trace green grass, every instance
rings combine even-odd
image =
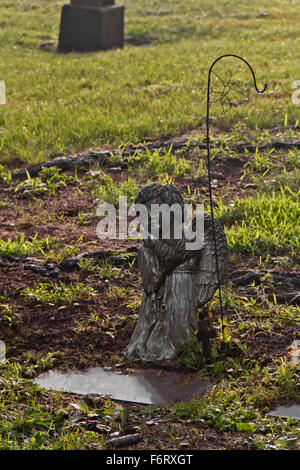
[[[18,363],[0,364],[1,383],[0,418],[0,450],[58,450],[103,449],[104,434],[86,430],[80,428],[66,409],[65,403],[61,398],[61,394],[57,393],[48,396],[47,403],[43,402],[43,393],[30,381],[23,378],[24,371]],[[120,411],[119,407],[112,408],[109,399],[97,412],[101,421],[106,424],[107,428],[114,430],[119,426],[115,420],[119,419]],[[83,402],[77,405],[81,411],[81,420],[89,414],[89,409]]]
[[[139,189],[133,178],[128,177],[127,181],[122,182],[114,183],[111,177],[107,176],[104,184],[100,184],[96,182],[92,182],[89,186],[92,195],[98,198],[99,202],[103,202],[115,205],[119,204],[119,197],[126,197],[128,202],[129,203],[133,203]]]
[[[222,54],[230,53],[242,55],[251,63],[256,73],[259,86],[268,81],[268,92],[261,96],[251,93],[250,103],[232,111],[225,118],[219,117],[214,124],[246,123],[249,128],[263,128],[296,121],[300,108],[291,102],[292,82],[300,77],[300,65],[295,52],[299,49],[298,27],[300,14],[297,2],[281,2],[234,0],[190,0],[183,2],[176,0],[164,0],[163,4],[156,0],[126,0],[125,49],[104,52],[59,54],[56,50],[61,10],[64,0],[44,0],[24,2],[20,0],[4,0],[0,7],[0,40],[1,44],[0,79],[6,81],[7,105],[0,105],[0,149],[2,162],[16,157],[25,162],[41,161],[55,155],[109,144],[114,146],[140,141],[147,137],[162,136],[203,124],[205,115],[205,98],[208,69],[215,58]],[[232,68],[236,78],[240,78],[251,87],[251,73],[237,60],[226,59],[214,69],[224,74],[228,67]],[[41,49],[40,42],[55,41],[52,47]],[[218,112],[212,109],[212,116]]]
[[[58,283],[37,283],[35,287],[31,288],[25,288],[21,291],[21,295],[28,301],[33,302],[38,302],[44,304],[58,304],[60,303],[71,304],[77,301],[86,300],[91,301],[96,295],[96,291],[80,282],[66,284],[61,281]]]
[[[48,260],[56,261],[58,264],[65,258],[69,256],[73,256],[79,253],[80,249],[78,246],[82,241],[81,237],[73,244],[65,246],[64,242],[62,240],[58,240],[54,237],[47,237],[42,239],[38,239],[37,234],[30,240],[26,240],[24,232],[20,237],[4,239],[0,236],[0,255],[7,256],[23,257],[30,256],[43,256]]]
[[[1,207],[15,208],[16,218],[24,216],[27,205],[41,215],[47,206],[48,196],[37,201],[37,196],[46,194],[53,198],[57,190],[75,181],[77,191],[86,191],[94,199],[116,204],[121,195],[133,202],[142,180],[150,178],[167,183],[188,176],[186,202],[202,202],[207,196],[196,182],[208,172],[204,160],[198,162],[199,150],[192,148],[192,161],[184,159],[186,152],[160,151],[137,153],[130,159],[121,153],[128,144],[180,132],[204,124],[206,84],[209,66],[218,55],[232,53],[244,56],[255,69],[259,87],[266,81],[269,89],[261,97],[252,92],[250,102],[220,118],[218,107],[212,107],[213,128],[224,133],[217,138],[229,145],[244,138],[255,144],[283,137],[260,129],[274,126],[296,124],[300,107],[292,103],[292,82],[300,78],[300,65],[296,55],[300,43],[298,2],[227,0],[163,0],[126,0],[125,49],[104,52],[59,54],[56,50],[61,8],[66,0],[2,0],[0,7],[0,80],[6,81],[7,105],[0,105],[0,171],[0,182],[14,199],[0,202]],[[277,287],[267,275],[260,286],[250,286],[250,297],[243,297],[239,291],[227,285],[223,290],[225,335],[221,336],[217,295],[210,303],[208,317],[219,333],[212,343],[213,362],[204,368],[202,349],[195,334],[182,350],[181,363],[186,369],[212,377],[219,382],[205,397],[176,405],[131,412],[130,416],[122,406],[105,399],[101,408],[92,411],[109,431],[95,433],[76,423],[80,406],[79,424],[87,419],[89,408],[81,402],[75,416],[72,406],[77,399],[41,390],[24,378],[55,367],[63,351],[50,352],[44,355],[34,350],[24,352],[20,363],[11,359],[0,365],[0,449],[103,449],[108,432],[120,430],[126,420],[145,429],[145,416],[167,420],[165,434],[180,444],[176,423],[193,424],[195,443],[207,427],[226,433],[238,433],[249,449],[293,448],[299,436],[299,424],[291,420],[275,419],[266,415],[273,403],[293,401],[299,397],[299,367],[289,363],[283,352],[281,358],[276,360],[263,356],[257,359],[252,341],[258,334],[271,344],[278,334],[289,335],[289,329],[295,329],[299,319],[299,306],[276,303]],[[272,151],[248,155],[242,182],[249,179],[255,190],[236,198],[228,186],[218,185],[215,192],[216,214],[224,222],[231,253],[257,255],[266,266],[275,254],[283,269],[295,269],[293,254],[299,253],[299,150],[293,149],[286,156]],[[97,264],[83,257],[77,282],[40,282],[17,291],[20,295],[13,298],[0,297],[0,321],[7,331],[22,327],[22,311],[15,301],[52,306],[87,301],[92,304],[96,291],[89,286],[89,276],[96,276],[105,283],[104,314],[95,304],[86,320],[74,319],[74,335],[88,331],[90,324],[97,324],[101,332],[113,338],[135,321],[141,300],[135,290],[117,283],[128,274],[107,259]],[[67,176],[57,168],[44,168],[37,177],[13,184],[7,164],[9,160],[31,163],[74,151],[105,146],[120,146],[120,155],[111,157],[111,165],[128,168],[117,181],[100,169],[94,169],[80,179]],[[77,254],[83,239],[63,241],[51,237],[40,239],[36,236],[29,239],[24,235],[10,239],[0,238],[0,255],[31,256],[59,262],[67,256]],[[252,85],[249,71],[235,60],[226,59],[216,68],[223,76],[229,66],[248,88]],[[212,149],[212,157],[222,160],[240,156],[224,147]],[[94,216],[78,210],[76,223],[83,226],[92,224]],[[120,365],[123,360],[113,350],[110,364]],[[292,129],[284,133],[284,139],[297,139],[296,131]],[[39,43],[54,40],[54,45],[41,49]],[[110,305],[118,302],[125,306],[116,311]],[[200,129],[195,141],[205,136]],[[22,209],[22,199],[26,195],[33,200],[26,200]]]
[[[281,420],[275,421],[263,412],[272,401],[280,399],[284,395],[286,399],[295,400],[298,395],[297,370],[295,366],[278,361],[268,367],[264,367],[258,363],[244,361],[228,360],[224,365],[224,370],[231,375],[230,384],[227,382],[221,383],[207,396],[199,400],[193,400],[187,403],[182,403],[170,407],[170,412],[173,419],[189,421],[194,423],[196,428],[198,421],[221,432],[227,431],[231,432],[240,431],[245,433],[245,441],[254,448],[276,449],[293,447],[300,433],[295,420],[289,419],[285,421]]]
[[[256,196],[243,199],[236,198],[231,204],[225,205],[220,200],[219,205],[218,215],[223,223],[226,225],[226,232],[228,244],[233,250],[255,254],[291,252],[299,252],[300,242],[300,218],[299,191],[294,193],[286,187],[277,192],[273,191],[272,194],[262,193],[258,192]]]
[[[136,171],[142,176],[147,176],[152,178],[167,175],[171,175],[179,179],[181,178],[190,171],[190,166],[188,161],[183,157],[173,152],[171,146],[168,151],[156,150],[152,152],[147,149],[144,153],[138,155],[136,154],[131,157],[127,163],[128,166],[131,170]]]
[[[30,241],[25,239],[24,232],[20,238],[4,240],[0,237],[0,255],[9,255],[18,257],[25,256],[31,256],[35,255],[42,254],[46,251],[51,249],[57,246],[57,240],[53,237],[49,237],[42,239],[37,239],[37,235]]]

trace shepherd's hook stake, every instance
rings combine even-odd
[[[209,70],[208,76],[207,97],[206,131],[207,143],[207,155],[208,177],[208,184],[210,204],[210,208],[212,223],[214,247],[215,251],[216,266],[219,298],[221,321],[221,325],[223,340],[224,343],[224,328],[223,307],[221,287],[219,265],[217,249],[215,226],[214,225],[214,217],[213,202],[211,180],[210,142],[209,128],[210,108],[210,99],[211,75],[214,66],[217,62],[226,57],[234,57],[244,62],[250,70],[252,75],[256,92],[260,94],[264,93],[267,87],[267,83],[261,91],[260,91],[257,86],[255,75],[253,70],[249,63],[243,58],[234,54],[226,54],[217,58],[212,64]],[[231,83],[232,74],[229,70],[226,74],[229,78],[226,84],[225,82],[216,75],[223,85],[223,89],[221,92],[217,92],[220,96],[216,101],[220,102],[223,109],[222,115],[225,114],[224,104],[228,105],[230,109],[234,104],[228,100],[228,95],[232,89],[233,90],[241,95],[245,101],[248,101],[248,97],[243,93],[235,89],[234,86],[241,87],[241,83],[237,82],[235,83]]]

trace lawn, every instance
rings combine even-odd
[[[0,8],[0,79],[6,82],[7,104],[0,107],[0,338],[6,345],[6,362],[0,365],[0,450],[48,450],[111,449],[111,437],[139,434],[140,442],[126,445],[127,450],[232,450],[299,449],[299,424],[297,420],[271,417],[267,413],[277,405],[299,402],[299,365],[291,361],[291,345],[299,336],[300,302],[300,223],[299,200],[300,177],[299,106],[292,99],[294,81],[300,79],[300,66],[298,61],[300,12],[298,2],[172,0],[126,1],[125,48],[105,52],[60,54],[56,51],[62,0],[20,1],[2,0]],[[206,363],[196,331],[170,368],[188,377],[208,378],[216,385],[201,398],[166,406],[149,406],[117,402],[105,397],[93,397],[42,390],[31,381],[39,374],[54,368],[64,369],[102,366],[123,372],[146,365],[129,362],[122,355],[138,319],[142,287],[135,256],[140,240],[99,240],[96,235],[98,202],[117,204],[120,195],[132,202],[141,187],[151,181],[176,184],[187,203],[202,203],[209,212],[205,136],[206,88],[209,66],[219,55],[231,53],[245,57],[254,68],[259,89],[267,82],[268,89],[262,96],[255,93],[250,72],[239,60],[226,58],[215,67],[222,78],[230,68],[235,79],[243,81],[245,91],[251,88],[249,102],[222,115],[213,103],[211,163],[214,210],[225,228],[229,249],[229,268],[222,290],[224,313],[223,334],[217,294],[204,309],[216,336],[212,341],[212,362]],[[34,165],[79,152],[95,156],[94,164],[82,165],[78,159],[56,160],[58,164],[35,169]],[[89,149],[108,150],[107,154],[88,154]]]
[[[244,56],[253,67],[257,75],[258,85],[268,82],[268,90],[263,98],[252,93],[249,105],[216,121],[221,127],[232,122],[245,122],[249,128],[268,128],[285,123],[294,124],[299,116],[299,107],[292,103],[292,83],[300,78],[300,65],[296,59],[299,46],[298,24],[300,17],[297,1],[281,2],[235,0],[227,1],[192,1],[166,0],[162,3],[154,0],[126,1],[125,49],[105,52],[60,54],[56,51],[57,46],[61,7],[65,1],[50,0],[28,1],[18,0],[14,1],[4,0],[1,4],[0,40],[1,46],[0,79],[6,82],[7,104],[0,106],[0,148],[2,161],[37,162],[61,153],[66,154],[85,149],[139,142],[145,139],[179,133],[188,128],[198,128],[204,123],[206,83],[209,66],[217,56],[228,53]],[[252,85],[249,71],[240,63],[226,58],[215,70],[225,71],[229,66],[248,88]],[[52,45],[44,47],[40,45],[53,41]]]

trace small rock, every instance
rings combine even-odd
[[[89,406],[97,407],[102,405],[102,397],[96,394],[91,394],[88,394],[83,397],[83,401]]]
[[[180,448],[188,448],[192,445],[188,442],[181,442],[179,445]]]
[[[298,293],[298,294],[294,296],[291,300],[291,304],[294,305],[300,306],[300,293]]]
[[[114,448],[123,447],[137,443],[141,441],[142,439],[140,435],[138,434],[129,434],[131,435],[127,435],[110,439],[106,441],[105,446],[107,447]]]

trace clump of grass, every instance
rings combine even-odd
[[[188,171],[190,167],[189,162],[182,157],[175,156],[172,152],[172,145],[168,151],[163,152],[159,149],[152,152],[146,148],[146,153],[141,155],[137,158],[133,159],[131,165],[138,168],[139,173],[142,175],[146,175],[152,177],[157,176],[161,176],[165,174],[171,175],[180,178],[184,176]]]
[[[219,200],[218,216],[226,226],[226,233],[229,246],[234,250],[254,254],[260,254],[265,252],[276,253],[289,252],[293,250],[297,251],[300,247],[300,213],[299,198],[300,192],[294,193],[288,188],[281,188],[280,192],[274,192],[270,195],[264,193],[242,200],[238,198],[231,204],[226,206]]]
[[[122,407],[108,399],[102,399],[96,411],[93,407],[93,412],[98,414],[98,418],[101,423],[105,424],[103,432],[93,432],[74,422],[74,415],[71,409],[66,410],[66,401],[61,393],[50,394],[47,404],[38,387],[25,377],[26,373],[36,369],[46,370],[53,367],[55,358],[62,353],[57,352],[49,353],[45,356],[32,352],[24,353],[24,363],[6,361],[5,365],[0,363],[0,385],[1,389],[0,400],[0,450],[58,450],[103,449],[107,431],[116,431],[119,427],[120,416],[122,415]],[[87,416],[91,409],[82,401],[77,402],[82,415]]]
[[[0,255],[10,255],[18,257],[25,256],[31,256],[39,254],[44,254],[44,252],[58,246],[58,241],[53,237],[48,237],[43,239],[37,240],[37,234],[33,237],[32,241],[26,240],[24,232],[20,237],[13,240],[9,238],[8,240],[4,240],[0,237]]]
[[[114,183],[111,177],[107,176],[105,184],[97,184],[93,183],[88,186],[92,194],[97,197],[97,202],[105,202],[116,206],[119,202],[119,197],[126,197],[128,203],[133,203],[139,188],[138,186],[132,178],[128,177],[127,181],[122,182],[118,183]]]
[[[289,164],[290,164],[292,169],[300,169],[300,154],[299,149],[291,149],[288,154]]]
[[[27,179],[22,182],[16,186],[15,191],[20,192],[21,191],[23,195],[27,197],[36,196],[42,195],[47,193],[54,194],[56,190],[62,187],[65,187],[67,182],[74,178],[61,173],[61,169],[55,166],[51,167],[44,167],[39,171],[39,176],[34,178],[30,176],[29,172],[26,169],[27,175]]]
[[[181,348],[178,351],[178,365],[183,367],[189,370],[194,371],[200,370],[204,364],[204,360],[202,348],[201,344],[197,335],[197,330],[188,336],[186,335],[185,341]]]
[[[70,304],[84,299],[89,300],[93,299],[97,294],[94,289],[79,282],[66,284],[61,281],[58,283],[38,283],[32,288],[25,288],[21,291],[21,295],[30,302],[39,302],[43,304],[60,304],[58,303]]]
[[[274,164],[271,159],[271,156],[276,157],[276,155],[272,155],[275,151],[276,150],[272,149],[264,154],[260,154],[257,148],[253,156],[244,166],[245,170],[246,168],[246,173],[250,171],[250,172],[257,173],[262,173],[264,177],[272,168],[273,168]]]
[[[108,259],[105,259],[100,261],[97,267],[98,270],[100,275],[103,279],[110,280],[119,277],[121,272],[121,269],[114,266]]]

